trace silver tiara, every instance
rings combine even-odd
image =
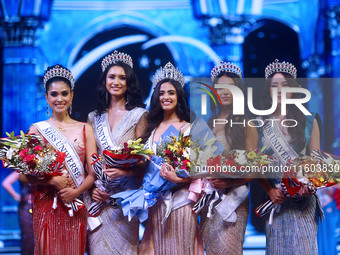
[[[183,75],[180,70],[179,70],[172,65],[173,64],[169,62],[163,67],[165,68],[160,67],[155,73],[152,80],[153,88],[155,88],[157,84],[161,81],[165,79],[171,79],[176,81],[180,83],[182,87],[184,86],[185,82],[184,76]]]
[[[129,55],[125,53],[119,52],[116,50],[115,49],[114,53],[110,54],[103,58],[103,59],[101,64],[102,70],[103,73],[109,65],[114,64],[118,62],[122,62],[128,65],[132,68],[133,68],[133,64],[132,59]]]
[[[221,72],[227,72],[236,74],[240,78],[242,78],[242,72],[240,68],[235,64],[229,62],[225,62],[221,61],[220,65],[215,66],[212,70],[211,73],[211,79],[213,79],[217,77]]]
[[[280,72],[284,72],[289,74],[292,75],[296,80],[297,75],[297,71],[296,67],[292,64],[288,62],[282,61],[284,62],[279,62],[279,60],[277,58],[275,61],[267,66],[265,70],[265,78],[268,79],[268,77],[274,73]]]
[[[67,69],[59,65],[55,65],[53,68],[45,72],[43,80],[45,91],[46,89],[46,84],[48,81],[49,80],[55,77],[61,77],[65,78],[70,81],[71,85],[71,90],[73,90],[75,85],[75,81],[73,76],[71,72]]]

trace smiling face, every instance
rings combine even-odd
[[[123,97],[125,94],[127,90],[127,83],[125,70],[120,66],[112,66],[108,71],[106,77],[106,88],[110,95],[116,97]]]
[[[278,94],[278,104],[281,104],[281,89],[284,87],[289,87],[289,85],[286,78],[285,77],[282,73],[275,73],[272,77],[270,83],[270,95],[273,99],[273,93],[272,89],[275,88],[277,88]],[[287,93],[286,96],[287,99],[292,97],[292,93]]]
[[[161,84],[159,91],[159,99],[161,107],[164,111],[174,111],[176,107],[177,103],[177,92],[175,86],[173,85],[169,82],[164,82],[166,83]]]
[[[231,106],[233,101],[233,99],[232,94],[230,90],[225,88],[216,88],[216,90],[221,99],[222,103],[222,106]],[[235,85],[235,83],[233,79],[232,78],[225,75],[224,75],[217,79],[217,84],[224,84],[231,85]]]
[[[56,113],[60,113],[67,112],[67,110],[70,106],[72,102],[73,97],[73,93],[69,85],[63,81],[56,81],[54,82],[53,82],[49,85],[47,93],[45,95],[47,102],[50,106],[52,108],[52,112]]]

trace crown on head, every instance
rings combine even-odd
[[[276,60],[267,66],[265,70],[265,78],[268,79],[268,78],[271,74],[279,72],[283,72],[287,73],[291,75],[296,79],[297,75],[297,71],[296,67],[292,64],[288,62],[282,61],[284,62],[279,62],[279,60],[277,58]]]
[[[132,68],[133,68],[133,64],[132,59],[129,55],[125,53],[119,52],[116,50],[115,49],[114,53],[110,54],[103,58],[101,65],[102,69],[102,72],[104,72],[109,65],[119,62],[122,62],[128,65]]]
[[[70,81],[71,85],[71,90],[73,90],[75,85],[75,81],[71,71],[65,68],[60,65],[55,65],[54,67],[49,70],[45,72],[43,80],[45,91],[46,89],[46,84],[48,81],[49,80],[55,77],[61,77],[65,78]]]
[[[185,82],[184,76],[183,75],[180,70],[179,70],[172,65],[172,63],[168,62],[163,68],[161,67],[156,71],[153,77],[152,84],[153,84],[153,88],[155,88],[157,84],[161,81],[165,79],[171,79],[176,81],[180,83],[182,87],[184,86]]]
[[[213,79],[217,77],[221,72],[227,72],[236,74],[240,78],[242,78],[242,72],[240,68],[235,64],[229,62],[225,62],[221,61],[220,64],[221,65],[217,65],[212,69],[211,74],[211,78]]]

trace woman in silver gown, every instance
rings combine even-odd
[[[136,139],[142,135],[147,125],[147,111],[143,109],[144,105],[142,101],[141,94],[136,76],[132,68],[133,66],[131,56],[116,51],[105,57],[102,62],[102,73],[99,83],[99,103],[97,109],[88,115],[88,122],[93,126],[99,155],[106,149],[121,145],[131,139]],[[102,220],[102,225],[95,230],[89,233],[89,251],[91,255],[132,254],[138,254],[139,238],[139,223],[137,219],[128,220],[123,214],[121,207],[113,208],[109,203],[105,203],[99,215]],[[120,181],[118,186],[113,187],[107,192],[102,191],[95,187],[92,198],[96,201],[106,201],[110,195],[129,189],[134,189],[139,188],[142,171],[139,173],[133,170],[126,171],[117,168],[105,169],[105,173],[113,180],[115,179]]]
[[[251,175],[246,178],[222,179],[215,178],[209,180],[212,187],[217,189],[220,197],[225,196],[228,200],[228,204],[223,205],[223,210],[229,214],[235,216],[224,219],[217,210],[213,208],[211,218],[207,217],[207,208],[201,212],[201,229],[203,237],[205,249],[207,254],[223,254],[238,255],[243,253],[243,243],[247,223],[249,208],[249,200],[248,196],[249,190],[248,183],[251,179]],[[214,119],[221,119],[228,120],[228,123],[215,125],[215,127],[209,123],[216,138],[225,148],[225,153],[233,149],[250,150],[258,147],[258,137],[256,128],[248,125],[230,125],[231,120],[239,123],[247,119],[243,116],[233,116],[233,97],[230,90],[221,86],[221,84],[234,85],[243,91],[242,74],[240,68],[236,65],[232,63],[222,63],[211,71],[211,76],[215,88],[221,99],[222,103],[218,110],[214,108],[215,104],[211,104],[212,110],[212,115],[210,123]]]

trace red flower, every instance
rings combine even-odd
[[[170,155],[171,153],[171,151],[169,150],[165,150],[165,154]]]
[[[34,150],[35,152],[43,150],[41,149],[43,148],[39,145],[38,145],[34,147]]]
[[[226,165],[232,166],[235,166],[235,161],[230,159],[230,161],[229,159],[226,163]]]
[[[23,158],[23,162],[28,162],[32,161],[35,157],[35,154],[29,155],[31,154],[29,154],[25,155],[25,157]]]
[[[24,158],[26,154],[27,154],[29,149],[27,148],[26,148],[20,152],[20,157]]]

